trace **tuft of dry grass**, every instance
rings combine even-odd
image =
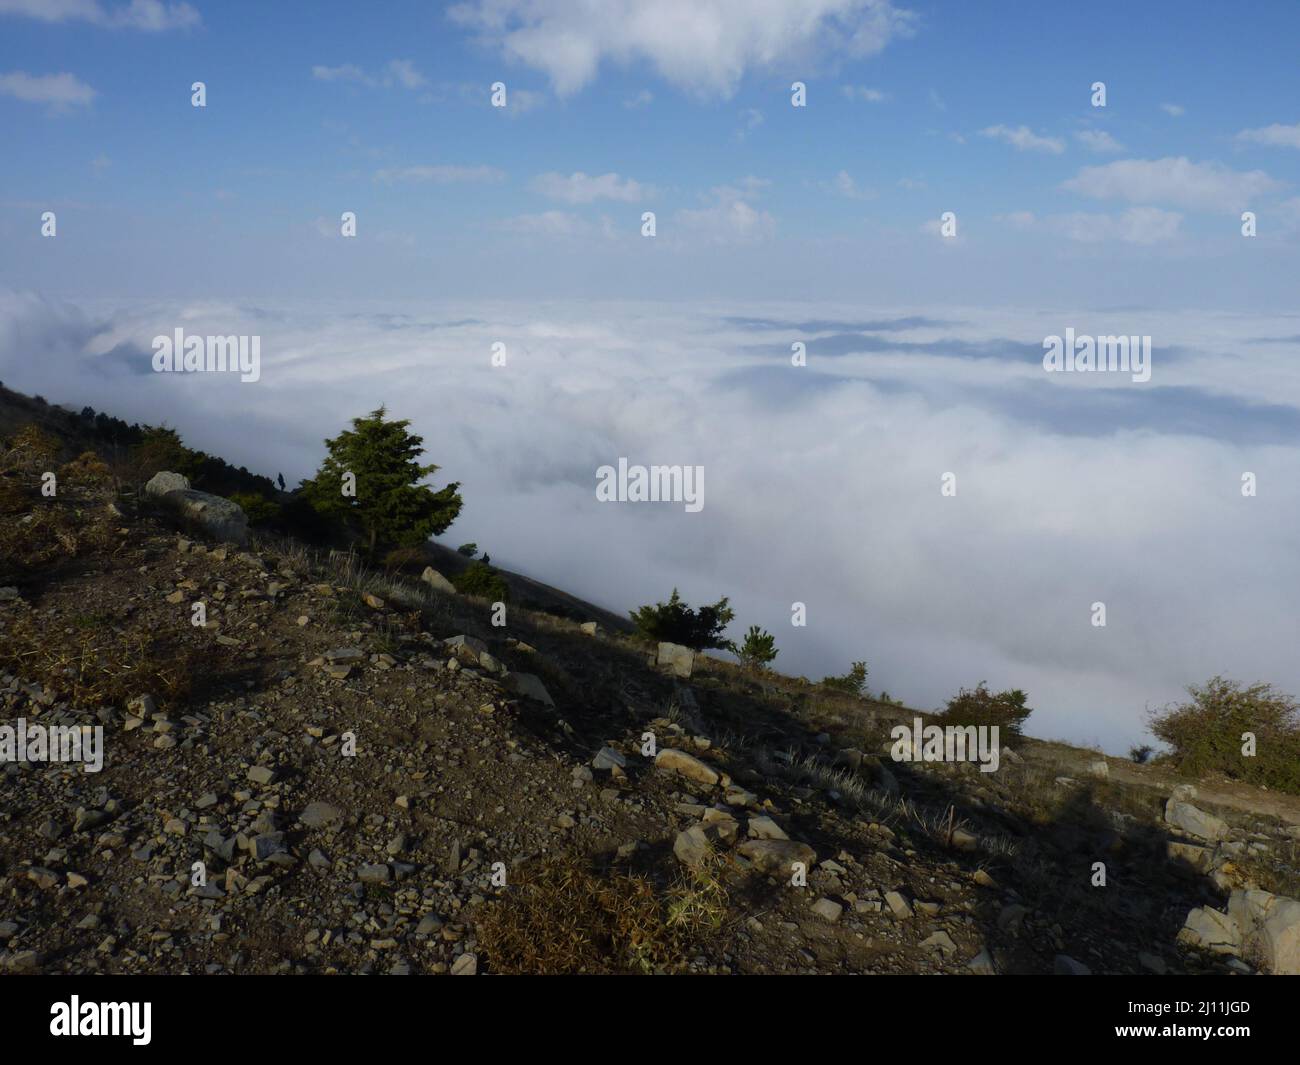
[[[478,935],[493,971],[506,974],[561,975],[586,974],[644,974],[684,968],[689,950],[699,939],[722,927],[728,898],[724,887],[710,870],[700,870],[672,885],[662,896],[645,877],[620,873],[599,875],[579,858],[555,857],[528,864],[514,873],[506,895],[488,904],[478,922]]]
[[[0,578],[18,578],[53,563],[113,548],[116,540],[106,503],[110,495],[108,469],[93,453],[86,453],[57,469],[55,496],[45,496],[41,490],[45,475],[54,473],[60,444],[35,426],[28,426],[0,446],[0,519]]]

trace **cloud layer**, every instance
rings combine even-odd
[[[1300,521],[1300,396],[1294,319],[1117,311],[1067,314],[795,304],[366,304],[343,314],[326,304],[63,304],[29,294],[0,293],[0,375],[7,385],[138,419],[173,422],[192,444],[294,483],[317,467],[323,438],[380,403],[414,422],[446,477],[462,481],[467,507],[448,537],[485,546],[496,560],[617,610],[662,598],[676,585],[692,603],[731,595],[740,628],[757,622],[776,634],[783,670],[819,677],[865,657],[872,683],[925,708],[980,680],[1030,692],[1034,732],[1123,749],[1140,738],[1143,709],[1178,697],[1182,686],[1220,672],[1300,690],[1293,591],[1300,579],[1292,532]],[[149,340],[182,324],[189,333],[258,333],[264,358],[261,383],[149,372]],[[1154,375],[1146,386],[1117,375],[1045,375],[1041,365],[1042,339],[1071,327],[1084,334],[1152,334]],[[598,503],[594,471],[624,455],[632,463],[705,465],[706,506],[698,515],[672,505]],[[790,626],[794,601],[808,604],[808,628]],[[1108,627],[1090,625],[1093,602],[1107,603]],[[792,342],[807,344],[808,366],[791,366]],[[1242,472],[1257,475],[1258,497],[1241,496]],[[491,367],[492,343],[506,344],[507,366]],[[957,474],[957,496],[940,495],[943,473]]]
[[[883,0],[555,0],[474,0],[453,5],[448,11],[454,22],[478,32],[507,58],[544,72],[558,95],[571,96],[594,81],[603,63],[648,62],[662,78],[684,90],[731,96],[746,73],[753,70],[788,72],[792,64],[817,62],[838,57],[863,57],[879,53],[891,40],[912,34],[917,16]]]

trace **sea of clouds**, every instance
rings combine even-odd
[[[1068,308],[1028,311],[909,307],[585,302],[413,304],[65,301],[0,290],[0,377],[7,386],[76,408],[88,404],[128,420],[175,425],[189,444],[294,485],[318,467],[325,438],[381,404],[424,436],[437,484],[459,480],[466,507],[443,541],[475,542],[497,562],[620,612],[679,590],[692,604],[731,596],[737,637],[753,622],[776,634],[782,671],[819,678],[865,658],[871,685],[928,710],[977,681],[1030,693],[1032,734],[1100,745],[1117,754],[1143,739],[1145,711],[1180,697],[1184,686],[1219,673],[1300,692],[1296,590],[1300,585],[1300,316]],[[1070,328],[1081,334],[1150,334],[1153,378],[1137,384],[1126,374],[1046,374],[1042,340]],[[261,336],[261,378],[152,372],[151,340],[181,327],[188,334]],[[705,466],[705,509],[695,514],[674,503],[599,503],[595,470],[622,457],[634,463]],[[807,627],[791,627],[791,603],[807,604]],[[1255,473],[1259,495],[1242,497],[1241,475]],[[793,342],[807,344],[808,365],[791,365]],[[1093,627],[1091,605],[1106,603],[1107,627]],[[941,496],[941,475],[956,474],[957,496]],[[491,365],[495,342],[505,344],[506,366]]]

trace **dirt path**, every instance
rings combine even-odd
[[[1272,816],[1291,825],[1300,826],[1300,796],[1264,790],[1257,787],[1224,779],[1194,782],[1198,793],[1196,804],[1202,806],[1218,806],[1260,816]],[[1177,785],[1190,782],[1172,771],[1154,766],[1141,766],[1122,758],[1106,757],[1111,780],[1160,792],[1168,796]],[[1083,775],[1089,762],[1102,758],[1101,754],[1053,743],[1040,741],[1028,745],[1024,753],[1029,761],[1053,765],[1069,775]]]

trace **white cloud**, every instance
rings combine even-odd
[[[418,71],[411,60],[393,59],[388,64],[388,74],[403,87],[410,90],[421,88],[427,85],[427,80]]]
[[[365,84],[377,84],[374,80],[367,76],[361,68],[353,64],[344,64],[333,67],[322,65],[316,65],[312,67],[312,75],[314,79],[324,81],[352,81]]]
[[[871,189],[860,186],[852,176],[845,170],[841,170],[828,182],[822,183],[822,187],[850,199],[868,199],[875,196]]]
[[[316,80],[331,82],[335,81],[356,83],[370,88],[389,88],[397,86],[413,91],[426,87],[429,83],[411,60],[393,59],[386,64],[381,74],[370,74],[356,64],[346,63],[337,66],[317,65],[312,66],[312,77]]]
[[[132,0],[128,4],[106,5],[96,0],[0,0],[0,15],[17,15],[51,23],[83,21],[105,28],[122,28],[153,32],[193,28],[202,22],[197,10],[186,2],[165,3],[160,0]]]
[[[1112,137],[1108,132],[1100,130],[1082,130],[1075,133],[1075,138],[1091,151],[1099,153],[1116,153],[1124,150],[1123,145]]]
[[[589,236],[594,232],[592,226],[579,216],[569,212],[555,210],[545,212],[515,216],[498,223],[498,228],[506,232],[524,235],[539,235],[557,237],[566,237]]]
[[[601,200],[610,200],[633,203],[649,198],[654,191],[630,178],[624,179],[612,172],[597,176],[591,176],[579,171],[566,176],[555,172],[544,173],[533,179],[531,186],[534,191],[549,198],[573,204],[586,204]]]
[[[701,209],[685,209],[678,211],[674,217],[672,236],[683,243],[730,244],[736,243],[745,244],[759,242],[769,238],[774,234],[776,226],[775,219],[768,212],[755,207],[749,202],[759,196],[771,182],[751,176],[743,179],[736,185],[718,186],[711,190],[712,205]]]
[[[531,112],[542,106],[546,98],[543,93],[525,89],[509,89],[506,107],[493,109],[503,112],[509,117],[517,117]]]
[[[1084,243],[1102,243],[1116,241],[1141,245],[1151,245],[1174,239],[1179,233],[1183,218],[1181,214],[1154,207],[1133,207],[1117,215],[1080,212],[1051,216],[1047,221],[1051,227],[1069,239]]]
[[[1274,124],[1264,127],[1244,130],[1237,134],[1236,139],[1243,143],[1252,143],[1278,147],[1300,148],[1300,123],[1293,125]]]
[[[1166,203],[1193,209],[1220,210],[1240,210],[1260,196],[1277,191],[1284,186],[1260,170],[1246,172],[1236,171],[1216,162],[1194,163],[1185,157],[1167,157],[1156,160],[1123,160],[1100,166],[1083,168],[1076,176],[1063,183],[1063,188],[1097,199],[1121,199],[1136,203]]]
[[[840,88],[846,99],[852,102],[859,102],[876,103],[883,102],[888,98],[888,94],[876,89],[846,84]]]
[[[624,107],[630,109],[635,109],[646,106],[653,102],[653,94],[648,90],[642,90],[624,101]]]
[[[374,179],[385,184],[393,184],[401,182],[420,183],[431,183],[443,185],[456,183],[497,184],[505,180],[504,172],[491,166],[425,165],[382,169],[374,172]]]
[[[1060,155],[1065,149],[1065,142],[1059,138],[1037,136],[1027,127],[1022,125],[1014,128],[1003,125],[994,125],[980,131],[981,136],[998,140],[1011,145],[1021,151],[1041,151]]]
[[[646,61],[667,81],[688,91],[731,96],[746,73],[754,69],[789,73],[794,66],[812,67],[821,61],[877,55],[893,38],[912,35],[916,20],[914,13],[896,7],[888,0],[606,0],[600,3],[575,3],[571,0],[466,0],[448,9],[451,20],[477,32],[506,56],[546,73],[558,95],[569,96],[595,81],[604,62],[625,66]]]
[[[70,73],[62,73],[51,75],[31,75],[21,71],[0,74],[0,95],[8,95],[25,102],[45,104],[58,109],[89,105],[97,94],[95,90]]]
[[[1162,103],[1160,106],[1163,111],[1174,117],[1180,117],[1185,114],[1185,107],[1174,103]]]

